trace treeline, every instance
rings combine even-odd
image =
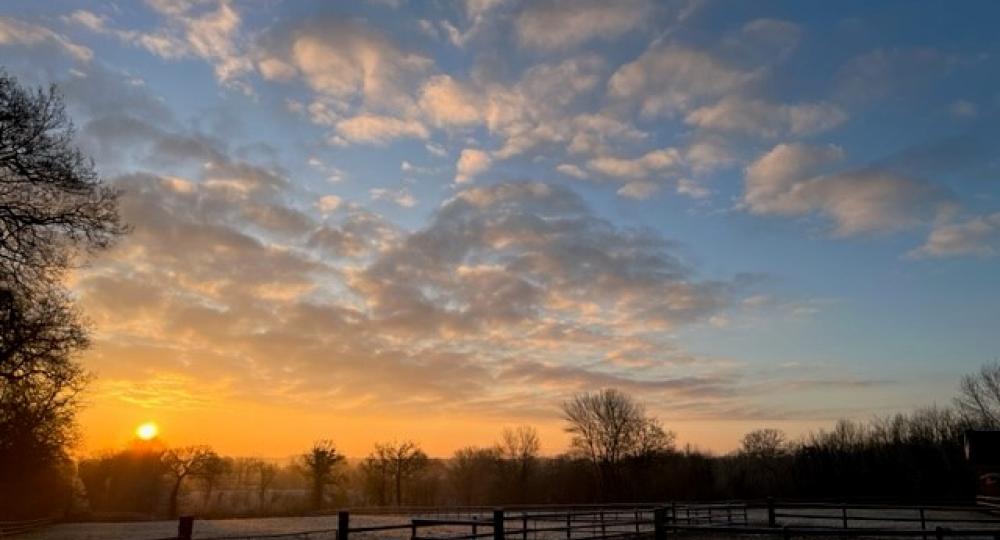
[[[347,461],[331,441],[320,441],[289,463],[219,456],[208,447],[162,448],[155,443],[138,443],[124,451],[82,461],[78,467],[83,509],[98,516],[126,512],[145,516],[190,512],[206,515],[271,515],[303,513],[350,506],[476,506],[760,498],[767,496],[813,498],[884,498],[922,500],[969,499],[975,495],[976,475],[964,455],[965,430],[998,427],[990,415],[997,410],[984,393],[969,392],[969,384],[1000,376],[1000,364],[965,379],[962,396],[953,408],[930,408],[863,422],[840,420],[832,429],[816,431],[792,442],[778,429],[762,429],[746,433],[738,450],[721,456],[675,446],[675,437],[630,396],[613,388],[579,395],[561,406],[567,430],[572,436],[570,449],[558,456],[541,456],[539,435],[529,425],[503,430],[493,446],[460,448],[449,459],[431,459],[412,441],[379,443],[364,460]]]

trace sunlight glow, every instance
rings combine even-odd
[[[159,434],[159,427],[153,422],[147,422],[138,426],[135,431],[136,436],[140,439],[146,441],[154,439]]]

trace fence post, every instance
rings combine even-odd
[[[571,519],[572,521],[572,511],[568,509],[566,516],[566,539],[571,540],[572,536]]]
[[[635,531],[637,538],[640,534],[640,512],[637,508],[634,513],[635,525]]]
[[[656,507],[653,511],[654,540],[666,540],[666,529],[665,508],[661,507]]]
[[[919,510],[921,526],[921,531],[926,531],[926,527],[925,510],[922,506]],[[922,536],[924,540],[928,539],[926,534],[925,534]]]
[[[773,497],[767,497],[768,523],[768,527],[773,528],[777,527],[775,512],[775,503]]]
[[[528,517],[527,512],[522,512],[522,540],[527,540],[528,530]]]
[[[937,526],[935,530],[935,535],[937,540],[943,540],[944,538],[944,528],[940,526]]]
[[[846,529],[848,528],[847,507],[847,506],[846,502],[842,502],[842,520],[843,528]]]
[[[607,536],[606,535],[605,514],[603,510],[602,509],[599,513],[600,526],[601,530],[601,534],[602,538]]]
[[[493,536],[494,540],[505,540],[504,525],[504,511],[501,507],[493,510]]]
[[[672,501],[671,504],[671,519],[673,524],[676,525],[678,521],[677,516],[677,508],[676,501]]]
[[[177,536],[179,540],[191,540],[193,533],[194,516],[180,516],[178,523],[178,534]]]
[[[337,513],[337,524],[336,540],[348,540],[349,530],[349,512],[345,510],[342,510]]]

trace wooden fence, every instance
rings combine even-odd
[[[784,538],[834,536],[852,538],[862,537],[913,538],[943,540],[956,537],[1000,539],[1000,520],[988,507],[968,505],[912,505],[833,502],[768,501],[709,503],[681,503],[630,505],[534,506],[500,508],[472,507],[444,508],[412,508],[409,516],[396,523],[367,526],[352,526],[351,514],[370,515],[369,509],[337,512],[337,528],[255,536],[232,536],[224,538],[280,538],[358,540],[374,536],[414,540],[612,540],[637,539],[664,540],[678,533],[718,533],[728,537],[739,535],[765,535]],[[177,539],[192,539],[193,519],[182,518]],[[402,514],[400,508],[378,514]]]

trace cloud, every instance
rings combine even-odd
[[[141,47],[158,56],[170,60],[192,56],[204,59],[212,65],[217,79],[222,83],[234,85],[249,93],[251,87],[236,80],[241,76],[253,70],[253,64],[241,39],[240,30],[242,19],[239,12],[229,0],[205,3],[152,1],[147,3],[154,11],[164,17],[165,23],[162,27],[146,32],[111,27],[107,17],[83,10],[74,11],[67,19],[71,22],[81,25],[96,33],[113,36],[126,43]],[[203,8],[212,3],[215,9]]]
[[[659,184],[649,181],[630,181],[617,190],[617,194],[624,197],[641,200],[647,199],[659,191]]]
[[[0,44],[5,45],[16,44],[28,46],[53,45],[61,49],[77,60],[83,62],[89,62],[93,57],[93,51],[85,46],[79,45],[71,41],[65,36],[42,26],[31,24],[12,17],[0,17]]]
[[[840,68],[836,74],[834,89],[835,94],[842,99],[856,101],[868,101],[885,97],[897,90],[902,89],[911,94],[921,91],[932,81],[946,75],[967,62],[960,57],[932,48],[879,48],[852,58]]]
[[[336,133],[349,142],[357,142],[373,144],[384,144],[389,141],[400,138],[410,138],[425,139],[429,137],[429,132],[420,122],[413,120],[404,120],[389,116],[383,116],[367,114],[357,116],[345,119],[336,123]]]
[[[680,165],[681,161],[681,154],[675,148],[663,148],[665,149],[654,150],[636,158],[600,157],[589,160],[587,164],[588,168],[594,171],[610,177],[629,179],[643,179],[660,172],[672,169]]]
[[[677,181],[676,193],[695,199],[702,199],[711,195],[711,190],[696,182],[690,179],[682,178]]]
[[[588,178],[588,174],[577,165],[569,164],[564,163],[557,166],[556,170],[561,173],[579,179],[584,179]]]
[[[84,10],[76,10],[69,15],[63,18],[68,22],[81,25],[92,31],[101,33],[106,31],[106,25],[109,19],[105,16],[96,14],[92,12]]]
[[[469,182],[474,177],[488,170],[492,161],[488,153],[481,150],[468,148],[462,151],[456,165],[456,171],[455,182],[460,184]]]
[[[689,270],[667,251],[669,245],[650,231],[622,231],[593,216],[579,198],[568,190],[540,183],[509,183],[463,190],[438,211],[427,228],[412,235],[354,278],[353,285],[366,295],[376,315],[402,330],[451,333],[462,329],[493,328],[494,332],[529,321],[576,319],[592,324],[612,324],[671,327],[700,319],[725,306],[730,289],[726,283],[701,283],[688,279]]]
[[[803,31],[798,25],[790,21],[770,18],[758,18],[748,22],[736,33],[724,39],[724,46],[733,57],[738,58],[744,63],[752,65],[772,65],[783,61],[793,52],[800,42]]]
[[[419,108],[429,124],[445,129],[457,129],[483,126],[492,134],[504,139],[502,146],[492,154],[495,159],[506,159],[531,151],[545,144],[563,143],[575,137],[579,139],[575,144],[581,147],[586,144],[595,147],[615,138],[636,139],[646,135],[627,124],[601,114],[574,115],[570,111],[579,100],[598,88],[605,63],[595,55],[580,55],[552,64],[536,64],[525,70],[517,81],[511,84],[481,78],[458,80],[446,75],[433,76],[425,82],[420,91]]]
[[[974,103],[967,100],[960,99],[951,103],[948,108],[949,113],[956,118],[962,119],[967,118],[975,118],[978,114],[978,106]]]
[[[319,19],[302,24],[290,31],[277,32],[262,39],[257,51],[258,65],[271,66],[262,75],[281,80],[287,79],[293,70],[300,74],[311,89],[343,106],[349,105],[356,99],[370,109],[399,112],[413,106],[412,93],[417,80],[433,63],[430,59],[419,54],[404,51],[383,34],[360,22],[331,19]]]
[[[643,25],[653,11],[653,6],[645,0],[631,0],[609,3],[598,0],[567,1],[562,0],[546,0],[528,3],[515,20],[515,30],[520,44],[525,47],[549,50],[570,48],[598,38],[610,40]]]
[[[796,216],[815,212],[825,215],[835,222],[835,235],[846,236],[883,231],[894,231],[931,221],[948,205],[950,197],[946,192],[924,182],[886,170],[875,168],[864,168],[835,173],[822,174],[843,159],[843,151],[835,146],[813,146],[801,144],[779,144],[746,168],[743,206],[754,214]]]
[[[1000,212],[972,218],[961,222],[954,222],[936,223],[926,241],[923,245],[909,253],[912,258],[936,258],[960,256],[971,256],[990,257],[1000,253]]]
[[[573,154],[603,154],[611,152],[615,143],[629,143],[648,139],[649,134],[636,128],[631,124],[603,113],[584,113],[574,117],[571,122],[572,136],[566,150]]]
[[[438,126],[468,126],[484,122],[482,99],[469,88],[454,81],[450,76],[440,75],[431,78],[425,83],[421,91],[420,107],[434,124]]]
[[[369,191],[370,197],[374,200],[382,200],[392,202],[402,207],[409,208],[416,206],[418,202],[416,198],[407,190],[403,188],[395,190],[391,190],[383,188],[374,188]]]
[[[191,392],[192,379],[226,381],[214,389],[228,398],[311,408],[321,396],[347,410],[400,411],[419,403],[421,411],[518,415],[537,414],[537,396],[524,392],[526,379],[548,385],[551,400],[612,383],[671,401],[714,387],[713,395],[738,395],[738,379],[710,374],[713,367],[690,359],[651,328],[668,329],[704,321],[733,303],[740,281],[702,281],[675,255],[673,245],[649,230],[621,229],[595,216],[572,191],[540,183],[510,183],[462,190],[441,206],[421,229],[404,233],[370,212],[342,204],[336,219],[322,224],[308,215],[306,228],[274,241],[241,208],[268,193],[259,188],[243,194],[199,180],[129,174],[114,181],[125,190],[123,213],[136,229],[109,257],[82,271],[76,281],[82,304],[101,329],[88,361],[108,376],[108,399],[160,408],[169,405],[147,399],[157,387],[181,398]],[[641,362],[642,377],[624,371],[624,357],[632,370]],[[132,393],[126,383],[133,379],[149,381]],[[140,371],[131,359],[138,355],[146,359]]]
[[[505,4],[507,0],[465,0],[464,5],[466,18],[470,23],[464,32],[449,21],[440,21],[440,28],[454,46],[462,48],[478,36],[490,23],[493,12]]]
[[[736,160],[731,149],[725,142],[712,138],[706,138],[692,142],[684,151],[684,159],[695,174],[704,174],[732,165]]]
[[[321,211],[325,213],[329,213],[338,209],[342,205],[342,200],[340,197],[333,195],[324,195],[319,198],[316,203],[316,207]]]
[[[809,135],[829,130],[843,123],[847,117],[846,112],[831,103],[808,103],[791,105],[770,103],[762,100],[747,99],[736,96],[728,96],[714,105],[700,107],[690,112],[684,120],[687,124],[713,130],[742,133],[772,138],[787,135]]]
[[[608,81],[608,92],[610,97],[635,103],[645,117],[672,116],[678,112],[689,109],[706,99],[726,95],[757,77],[754,72],[738,68],[709,53],[675,44],[658,42],[650,46],[639,58],[618,68]]]

